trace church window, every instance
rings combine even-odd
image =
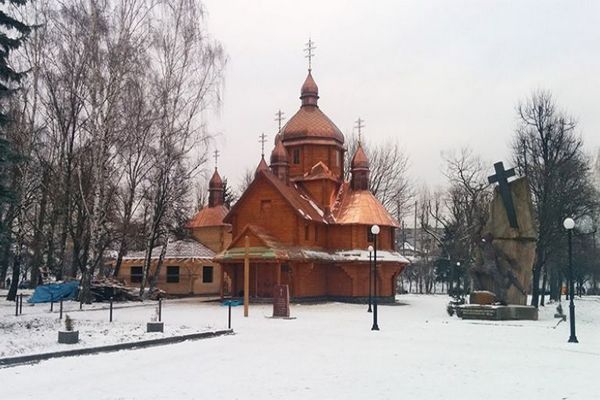
[[[318,225],[315,225],[314,234],[314,239],[316,243],[318,240]]]
[[[213,281],[213,267],[211,266],[203,266],[202,278],[202,282],[205,283],[212,283]]]
[[[132,266],[130,272],[130,282],[133,283],[140,283],[142,282],[143,272],[143,267],[139,266]]]
[[[167,266],[167,270],[166,281],[168,283],[179,283],[180,279],[180,270],[179,266]]]
[[[293,163],[296,164],[300,164],[300,150],[299,148],[295,148],[294,150],[293,148]]]
[[[339,150],[335,150],[335,165],[336,167],[340,167],[341,162],[340,157],[341,154]]]
[[[261,210],[261,212],[270,212],[271,208],[271,200],[261,200],[261,206],[260,204]]]
[[[309,235],[310,231],[309,230],[310,227],[307,223],[305,226],[305,240],[309,240]]]

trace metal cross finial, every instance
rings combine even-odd
[[[365,127],[364,120],[359,117],[356,122],[356,127],[358,131],[358,136],[359,144],[361,141],[362,128],[364,128]]]
[[[278,121],[278,132],[281,132],[282,125],[282,121],[285,119],[284,114],[285,113],[280,110],[277,111],[275,115],[276,116],[275,121]]]
[[[306,46],[304,50],[308,54],[304,57],[308,58],[309,62],[309,71],[311,71],[312,67],[312,58],[314,55],[314,51],[316,47],[310,37],[309,36],[309,40],[306,44]]]
[[[488,177],[488,181],[490,184],[498,182],[499,190],[507,215],[508,220],[511,227],[517,229],[518,225],[516,211],[513,201],[508,180],[508,178],[516,175],[514,168],[512,168],[505,170],[502,162],[498,162],[494,164],[495,174]]]
[[[268,137],[263,133],[258,137],[260,138],[259,141],[261,144],[261,155],[264,159],[264,146],[266,141],[266,137]]]
[[[213,154],[215,161],[215,169],[217,169],[218,159],[220,153],[216,148]]]

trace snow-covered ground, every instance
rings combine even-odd
[[[397,298],[405,305],[379,307],[379,332],[371,331],[371,317],[364,305],[340,304],[292,305],[292,320],[270,319],[271,307],[267,305],[251,305],[249,318],[243,318],[243,307],[233,307],[233,325],[236,335],[137,350],[49,360],[37,364],[0,369],[0,398],[13,399],[260,399],[529,399],[600,399],[600,386],[596,381],[600,365],[600,297],[588,297],[576,300],[578,344],[568,344],[569,326],[553,318],[554,306],[542,309],[539,321],[462,321],[445,313],[446,296],[403,295]],[[167,327],[175,328],[183,325],[192,329],[223,329],[227,323],[227,309],[217,304],[191,299],[166,303],[163,318]],[[115,319],[121,323],[145,322],[152,311],[151,306],[115,310]],[[2,323],[16,319],[3,311]],[[106,316],[104,310],[85,314]]]
[[[165,325],[165,333],[146,333],[146,323],[152,320],[157,312],[157,302],[141,302],[113,303],[113,322],[109,323],[109,303],[95,303],[91,305],[85,305],[83,310],[79,310],[79,302],[66,300],[63,304],[63,313],[70,316],[74,323],[74,329],[79,331],[80,343],[73,345],[57,343],[57,332],[64,329],[64,321],[59,321],[59,304],[55,302],[52,313],[48,303],[32,305],[23,302],[23,314],[15,317],[15,303],[0,301],[0,330],[2,337],[0,344],[0,357],[8,357],[114,344],[207,331],[213,329],[213,321],[187,317],[188,308],[185,304],[198,304],[199,299],[183,299],[163,301],[163,317],[172,312],[170,323]]]

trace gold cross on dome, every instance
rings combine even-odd
[[[266,137],[268,137],[263,133],[258,137],[260,138],[259,141],[261,144],[261,155],[264,159],[264,146],[266,141]]]
[[[285,113],[280,110],[277,111],[275,115],[276,116],[275,121],[278,121],[278,132],[281,132],[282,125],[282,121],[285,119],[284,114]]]
[[[356,127],[358,131],[358,139],[360,143],[361,141],[362,128],[364,128],[365,127],[364,120],[359,117],[356,122]]]
[[[309,72],[312,68],[312,58],[314,55],[314,51],[316,47],[310,37],[309,36],[309,41],[305,44],[306,46],[304,50],[307,54],[305,57],[308,58],[309,64]]]
[[[220,153],[219,151],[215,149],[215,152],[214,150],[213,154],[215,161],[215,169],[217,169],[218,159]]]

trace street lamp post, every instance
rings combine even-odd
[[[373,249],[374,247],[373,255],[374,253],[373,262],[373,284],[374,288],[373,295],[373,324],[371,330],[379,330],[377,319],[377,305],[378,307],[377,299],[378,295],[377,288],[377,237],[380,232],[380,227],[377,225],[373,225],[371,228],[371,233],[373,234],[374,244]]]
[[[570,325],[570,336],[568,342],[571,343],[578,343],[575,330],[575,317],[574,294],[574,281],[573,277],[572,254],[572,231],[575,225],[574,219],[570,218],[566,218],[563,223],[564,228],[567,230],[568,236],[568,250],[569,272],[569,287],[568,289],[570,301],[569,307]]]
[[[368,313],[372,312],[372,306],[371,308],[372,302],[372,253],[374,249],[373,246],[369,245],[368,247],[369,257],[369,288],[368,309]]]

